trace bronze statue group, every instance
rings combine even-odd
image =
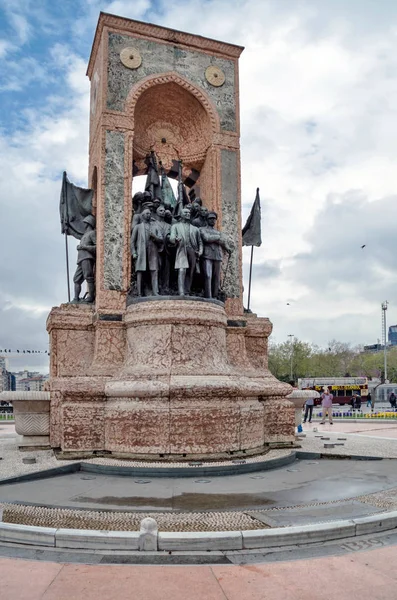
[[[200,197],[181,206],[177,210],[162,199],[153,198],[150,191],[136,193],[133,198],[134,217],[132,221],[131,244],[131,253],[133,260],[133,271],[136,276],[136,285],[132,285],[133,295],[141,296],[176,295],[180,296],[195,295],[215,299],[219,297],[221,280],[221,268],[224,250],[229,256],[231,252],[231,245],[222,233],[215,229],[218,214],[203,207]]]
[[[148,168],[145,192],[137,192],[132,199],[133,216],[131,226],[132,281],[128,296],[203,296],[209,299],[219,299],[221,295],[221,268],[225,252],[227,256],[224,280],[226,276],[228,262],[232,249],[230,241],[215,227],[218,216],[216,212],[209,211],[198,197],[189,198],[182,182],[182,161],[176,161],[178,172],[178,200],[176,200],[168,179],[160,163],[161,182],[155,153],[151,151],[146,160]],[[77,269],[74,278],[74,296],[73,303],[84,302],[91,303],[95,301],[95,278],[96,244],[95,217],[91,214],[81,222],[84,232],[77,247],[78,252]],[[85,280],[87,284],[87,294],[80,300],[81,286]],[[80,190],[85,192],[93,190]]]

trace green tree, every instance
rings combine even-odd
[[[361,347],[353,347],[349,344],[331,340],[325,349],[294,338],[293,340],[281,343],[271,343],[269,347],[269,367],[272,373],[280,380],[287,381],[291,380],[291,367],[294,380],[304,377],[343,377],[348,373],[355,375],[354,371],[363,370],[365,359],[358,359],[363,353]],[[397,367],[397,355],[396,357],[396,369]]]

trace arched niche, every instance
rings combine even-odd
[[[200,184],[199,178],[204,168],[216,134],[220,131],[219,116],[214,106],[205,93],[174,73],[148,77],[131,91],[126,107],[134,123],[132,153],[135,176],[145,174],[148,169],[144,159],[153,149],[170,177],[176,177],[175,160],[183,160],[183,177],[187,186],[192,187],[196,182]]]

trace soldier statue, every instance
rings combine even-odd
[[[143,277],[145,272],[150,271],[151,281],[152,295],[156,296],[159,295],[158,275],[159,267],[159,248],[163,243],[163,237],[156,222],[152,220],[152,214],[150,208],[144,208],[141,214],[141,222],[133,227],[131,238],[131,253],[135,263],[135,269],[137,277],[137,292],[138,296],[143,296]]]
[[[197,227],[199,228],[206,227],[207,225],[208,210],[206,207],[200,206],[199,211],[196,217],[192,220],[192,224]]]
[[[148,205],[151,201],[151,194],[148,192],[137,192],[133,197],[132,201],[133,207],[133,217],[131,226],[131,230],[138,224],[141,222],[141,213],[144,207]]]
[[[203,249],[203,244],[199,229],[190,223],[190,210],[186,207],[181,210],[181,220],[171,226],[170,240],[170,244],[177,246],[175,264],[175,268],[178,272],[178,295],[183,296],[190,293],[192,279],[196,268],[196,264],[202,253]]]
[[[77,268],[73,279],[74,283],[74,295],[73,304],[82,301],[92,304],[95,300],[95,272],[96,250],[96,242],[95,219],[94,215],[89,215],[82,220],[85,225],[85,231],[77,248],[78,253],[77,260]],[[80,300],[81,287],[85,280],[87,284],[87,296],[82,300]]]
[[[204,279],[204,290],[206,298],[217,298],[220,290],[220,283],[221,267],[223,256],[222,247],[230,256],[231,249],[227,240],[222,233],[215,229],[215,224],[218,218],[216,212],[209,212],[207,218],[207,226],[199,229],[204,246],[203,253]]]

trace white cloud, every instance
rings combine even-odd
[[[0,265],[1,292],[0,297],[0,344],[12,347],[46,348],[49,340],[44,325],[51,306],[58,305],[67,299],[64,240],[60,234],[59,213],[58,208],[62,170],[67,170],[71,180],[87,186],[88,157],[87,153],[89,85],[84,75],[86,67],[82,59],[72,54],[68,47],[62,84],[59,88],[63,96],[50,96],[41,110],[30,109],[25,112],[25,127],[8,136],[0,134],[0,190],[4,212],[1,224],[2,233],[0,244],[1,255],[9,258]],[[76,257],[75,243],[70,239],[70,267],[72,274],[75,267]],[[33,360],[39,369],[46,370],[48,366],[45,357],[39,356]]]
[[[27,19],[21,13],[15,12],[11,10],[8,15],[9,17],[10,23],[13,28],[18,40],[21,44],[25,44],[31,36],[31,27],[29,24]]]
[[[10,49],[11,45],[6,40],[2,39],[0,39],[0,58],[1,58],[5,57],[7,53]]]
[[[146,11],[150,9],[152,4],[150,0],[136,0],[133,2],[129,2],[127,3],[122,0],[115,0],[107,4],[102,11],[112,14],[119,15],[125,16],[123,17],[134,19],[141,18]]]

